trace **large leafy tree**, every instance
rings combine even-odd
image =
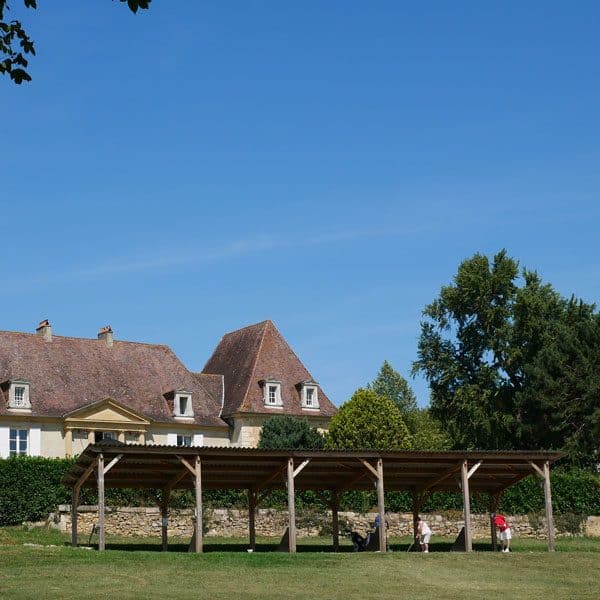
[[[451,440],[440,424],[430,413],[427,408],[421,409],[417,406],[416,396],[406,379],[386,360],[381,367],[375,379],[367,385],[367,389],[371,390],[379,395],[391,399],[399,410],[402,418],[410,433],[413,449],[426,450],[443,450],[451,447]]]
[[[388,398],[380,396],[372,390],[364,389],[358,389],[350,400],[343,405],[335,416],[331,419],[328,433],[326,437],[326,447],[332,449],[382,449],[386,450],[397,449],[410,449],[412,445],[409,432],[396,405]]]
[[[521,443],[524,448],[533,448],[537,440],[543,440],[545,446],[567,450],[571,462],[576,465],[597,470],[600,464],[600,316],[592,312],[589,306],[572,300],[568,305],[566,316],[557,326],[556,333],[525,368],[527,384],[517,398],[523,415],[523,435]]]
[[[416,396],[406,380],[399,372],[395,370],[389,362],[385,360],[375,378],[366,388],[372,390],[379,395],[388,398],[394,402],[402,414],[411,413],[417,409]]]
[[[28,61],[27,55],[35,56],[35,46],[20,21],[16,19],[8,20],[8,15],[10,8],[8,0],[0,0],[0,75],[8,75],[14,83],[20,84],[24,81],[31,81],[31,77],[27,71]],[[126,3],[130,10],[135,13],[140,9],[148,9],[152,0],[118,0],[122,3]],[[22,0],[25,7],[31,9],[37,9],[37,0]]]
[[[316,450],[324,448],[324,437],[320,434],[316,428],[310,426],[307,420],[290,416],[274,416],[265,420],[261,432],[258,447],[264,449],[295,449]]]
[[[519,269],[519,263],[502,250],[491,259],[479,253],[461,263],[452,284],[443,287],[438,298],[425,308],[418,350],[418,359],[413,366],[413,372],[423,372],[431,387],[433,416],[439,419],[450,433],[456,447],[500,449],[520,448],[561,447],[565,444],[565,431],[552,436],[547,428],[539,425],[550,406],[549,394],[543,405],[534,399],[552,381],[553,397],[561,390],[559,396],[575,401],[580,408],[578,415],[590,410],[568,388],[564,375],[558,370],[542,386],[543,373],[550,374],[550,351],[556,363],[566,350],[559,341],[574,335],[578,327],[588,332],[595,307],[573,299],[565,299],[534,272]],[[589,432],[589,422],[578,418],[574,428]],[[594,394],[592,380],[587,378],[584,384],[590,395]],[[563,401],[552,410],[566,411],[568,402]]]
[[[418,450],[448,450],[452,448],[452,440],[440,421],[433,416],[428,408],[423,408],[415,411],[407,422],[411,436],[413,449]]]

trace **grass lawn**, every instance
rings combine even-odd
[[[487,545],[476,545],[476,552],[470,555],[448,552],[451,540],[443,540],[433,544],[429,555],[407,553],[408,539],[391,539],[392,554],[353,553],[348,542],[339,554],[330,553],[329,540],[316,538],[299,540],[299,553],[294,556],[272,551],[277,543],[271,539],[260,539],[256,553],[246,553],[246,540],[208,538],[204,555],[188,554],[186,542],[174,540],[169,553],[160,553],[157,539],[108,538],[107,552],[69,548],[66,535],[41,529],[29,531],[17,527],[0,529],[0,598],[165,598],[242,598],[246,599],[285,598],[299,599],[408,598],[490,598],[498,595],[507,598],[600,598],[600,540],[585,538],[558,540],[556,554],[546,554],[544,541],[514,540],[514,552],[508,555],[486,551]]]

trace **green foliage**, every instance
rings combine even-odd
[[[34,45],[19,20],[5,21],[5,14],[11,10],[7,0],[0,0],[0,75],[8,75],[14,83],[20,84],[24,81],[31,81],[31,77],[27,71],[28,63],[27,55],[36,55]],[[151,0],[118,0],[122,3],[126,2],[130,10],[135,13],[140,9],[148,9],[150,4]],[[37,9],[37,0],[22,0],[25,8]]]
[[[43,519],[59,504],[67,502],[69,495],[67,490],[60,485],[60,481],[73,461],[28,457],[14,457],[0,460],[0,525],[16,524],[29,520],[33,521]]]
[[[365,389],[358,389],[350,400],[343,405],[335,416],[331,419],[326,440],[326,447],[333,449],[411,449],[410,435],[397,407],[390,399],[382,397],[371,390]]]
[[[496,449],[567,448],[572,464],[591,467],[598,463],[598,437],[600,425],[600,410],[596,404],[600,388],[600,327],[594,306],[573,299],[565,300],[549,284],[544,284],[536,273],[523,270],[519,280],[519,264],[502,250],[491,261],[479,253],[460,264],[452,285],[442,287],[439,297],[425,308],[418,350],[418,359],[413,366],[413,373],[422,372],[430,383],[432,397],[431,412],[451,435],[454,447],[466,449]]]
[[[274,416],[265,420],[261,432],[258,448],[265,449],[296,449],[317,450],[324,448],[324,437],[320,434],[316,428],[310,426],[307,419],[290,416]]]
[[[413,449],[418,450],[448,450],[452,448],[452,441],[448,433],[443,429],[442,425],[431,413],[429,409],[418,409],[410,415],[410,418],[406,419],[411,435]]]
[[[525,369],[528,384],[518,396],[520,410],[524,416],[523,437],[521,441],[523,447],[532,447],[541,439],[548,448],[563,448],[568,452],[571,464],[594,469],[600,462],[600,361],[600,316],[592,313],[589,307],[571,300],[568,305],[566,318],[556,325],[556,334],[541,349]]]
[[[47,518],[49,513],[55,510],[59,504],[71,504],[71,490],[62,486],[60,482],[73,463],[75,459],[59,459],[36,457],[19,456],[0,460],[0,526],[20,523],[24,521],[35,521]],[[112,488],[106,490],[106,504],[113,506],[157,506],[160,493],[156,490],[145,490]],[[80,504],[97,504],[97,494],[95,489],[82,488],[80,500]]]
[[[376,377],[371,383],[367,385],[367,389],[374,391],[378,395],[392,400],[403,416],[417,410],[416,396],[406,380],[399,372],[395,370],[387,360],[385,360]]]
[[[452,448],[452,441],[439,422],[433,417],[428,409],[418,409],[416,401],[416,396],[406,380],[388,361],[384,361],[375,379],[366,387],[381,396],[392,400],[399,410],[402,418],[410,433],[412,449],[420,450],[444,450]]]

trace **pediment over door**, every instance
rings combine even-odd
[[[143,415],[136,412],[109,398],[86,405],[64,415],[65,425],[71,428],[86,428],[86,426],[101,427],[105,427],[108,429],[119,429],[135,431],[143,430],[150,424],[150,420]]]

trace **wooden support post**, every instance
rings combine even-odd
[[[249,546],[252,551],[255,551],[256,547],[256,535],[255,522],[257,502],[257,491],[254,489],[248,489],[249,511]]]
[[[332,533],[333,551],[338,553],[339,549],[339,494],[336,489],[331,492],[332,527]]]
[[[80,496],[80,490],[82,486],[94,470],[97,465],[97,460],[93,460],[88,466],[73,487],[71,510],[72,524],[72,531],[71,542],[74,547],[78,545],[77,528],[78,514],[77,510]]]
[[[294,477],[294,459],[289,457],[287,467],[288,504],[289,518],[289,553],[296,553],[296,529],[295,506]]]
[[[195,544],[194,551],[197,553],[203,553],[203,519],[202,496],[201,469],[201,461],[198,455],[195,462],[195,488],[196,506],[195,537]]]
[[[418,526],[418,519],[420,507],[419,500],[419,496],[416,491],[413,490],[412,495],[412,506],[413,528],[413,542],[415,550],[419,548],[419,543],[417,530]]]
[[[161,513],[161,529],[162,547],[162,551],[168,551],[168,507],[170,496],[170,490],[167,488],[163,489],[162,497],[160,505]]]
[[[98,456],[97,469],[98,479],[97,477],[98,497],[98,551],[105,551],[105,496],[104,473],[104,458],[102,452]]]
[[[468,472],[468,464],[467,460],[464,460],[461,465],[461,483],[463,495],[464,517],[465,548],[466,552],[472,552],[472,541],[471,524],[470,505],[469,481]]]
[[[77,547],[78,543],[78,515],[79,495],[80,487],[75,486],[72,492],[71,515],[71,547]]]
[[[551,492],[550,469],[549,461],[545,461],[543,469],[544,481],[544,494],[547,530],[548,548],[549,552],[555,552],[555,537],[553,517],[553,513]]]
[[[384,499],[384,485],[383,462],[380,457],[377,461],[377,494],[378,502],[379,524],[379,547],[381,552],[387,552],[386,533],[385,508]]]
[[[553,552],[555,549],[555,537],[551,494],[550,471],[550,466],[549,461],[545,461],[542,469],[536,464],[530,461],[529,463],[536,473],[541,477],[543,481],[547,531],[548,547],[548,552]]]
[[[494,523],[494,516],[498,509],[500,498],[501,492],[496,494],[492,495],[490,502],[490,519],[491,537],[492,551],[494,552],[498,550],[497,537],[497,531],[496,527]]]

